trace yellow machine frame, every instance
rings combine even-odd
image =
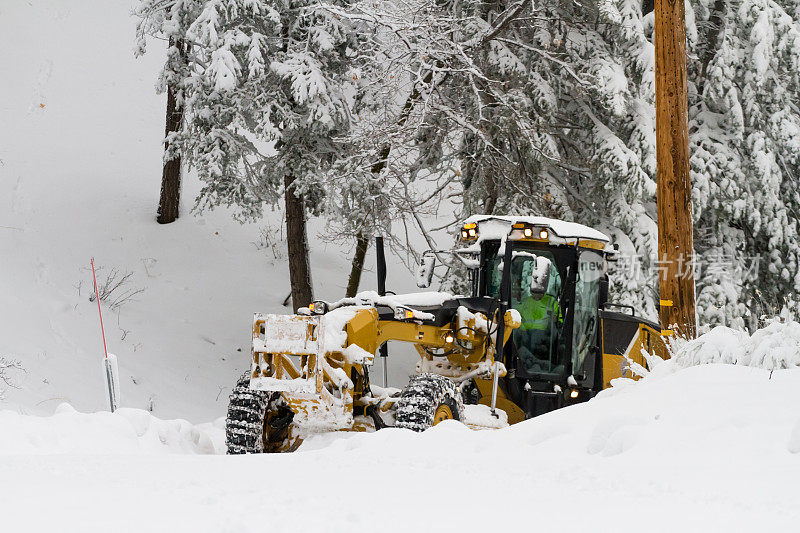
[[[251,389],[278,392],[295,414],[295,425],[310,430],[365,430],[370,426],[364,419],[356,420],[354,414],[364,414],[366,408],[374,406],[385,412],[395,403],[396,397],[375,398],[368,394],[365,365],[370,365],[379,346],[387,341],[412,342],[425,363],[435,365],[432,350],[445,350],[450,377],[487,376],[494,371],[495,342],[487,342],[486,333],[476,322],[488,323],[487,317],[480,313],[469,313],[464,327],[453,329],[450,325],[439,327],[423,324],[413,318],[405,320],[380,320],[375,307],[353,307],[354,314],[345,324],[346,341],[339,349],[327,350],[324,343],[324,315],[293,315],[281,317],[280,323],[276,325],[283,336],[306,337],[301,349],[297,343],[288,343],[283,350],[271,349],[265,341],[269,322],[279,315],[255,315],[252,332],[253,343],[251,377]],[[504,316],[504,342],[508,341],[513,330],[521,325],[516,311],[507,311]],[[497,406],[513,413],[513,404],[500,395]],[[363,355],[363,359],[354,362],[352,355],[354,351]],[[499,377],[506,375],[501,363],[496,372]]]
[[[625,353],[621,355],[606,353],[604,345],[603,356],[603,388],[609,388],[613,379],[625,377],[637,380],[641,377],[631,370],[629,360],[647,369],[648,363],[645,357],[645,352],[652,355],[656,355],[664,359],[670,358],[663,333],[644,323],[639,323],[638,332],[633,338]]]

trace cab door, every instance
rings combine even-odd
[[[606,274],[606,262],[604,257],[599,253],[589,250],[583,250],[578,257],[574,296],[574,305],[571,347],[571,373],[577,384],[583,388],[593,389],[595,384],[596,366],[601,356],[599,339],[600,321],[599,313],[602,282]]]
[[[506,348],[512,358],[510,367],[515,369],[517,377],[545,382],[561,382],[565,379],[568,368],[568,348],[567,310],[563,307],[571,295],[565,289],[566,277],[575,259],[574,249],[562,249],[545,246],[523,246],[513,243],[508,299],[510,307],[518,311],[521,317],[521,326],[513,331],[510,342]],[[497,248],[492,248],[485,261],[484,280],[485,294],[494,298],[500,298],[504,258],[496,253]],[[537,291],[532,290],[532,279],[540,259],[545,259],[550,266],[546,284]]]

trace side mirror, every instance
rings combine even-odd
[[[416,276],[416,283],[419,288],[427,288],[431,286],[435,264],[435,256],[433,253],[425,252],[422,256],[419,264]]]
[[[540,298],[546,294],[549,284],[551,266],[551,262],[548,258],[540,256],[536,256],[534,268],[531,277],[530,291],[532,296]]]

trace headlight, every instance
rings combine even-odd
[[[465,223],[461,231],[461,235],[463,239],[467,240],[469,239],[473,239],[477,238],[478,234],[478,229],[476,223]]]
[[[315,301],[310,303],[308,307],[312,314],[318,315],[322,315],[328,312],[329,306],[327,302],[323,301]]]
[[[410,309],[400,306],[395,309],[394,315],[396,320],[410,320],[414,318],[414,311]]]

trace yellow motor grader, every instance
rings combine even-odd
[[[587,401],[618,377],[633,377],[630,366],[647,366],[647,354],[667,355],[660,325],[637,317],[633,308],[608,302],[607,264],[616,251],[605,234],[583,225],[540,217],[475,216],[465,221],[460,232],[462,247],[448,251],[427,251],[422,257],[417,283],[422,289],[430,285],[437,258],[449,254],[467,269],[472,294],[467,297],[431,292],[388,296],[369,291],[337,302],[316,301],[295,315],[255,315],[252,330],[251,368],[239,379],[230,396],[226,432],[228,453],[292,452],[309,434],[341,430],[364,431],[398,426],[420,432],[446,419],[458,420],[475,429],[500,428],[564,406]],[[401,390],[378,387],[369,381],[377,350],[388,341],[412,343],[421,357],[407,387]]]

